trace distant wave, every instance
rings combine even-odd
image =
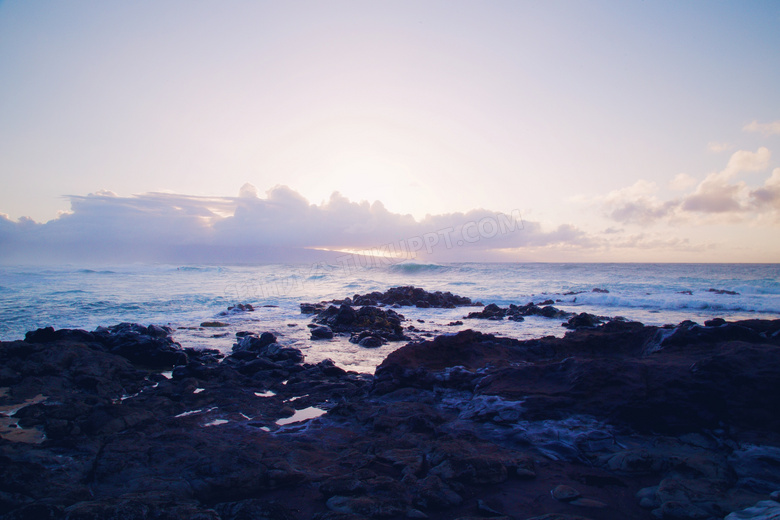
[[[689,310],[711,310],[717,312],[751,312],[780,314],[780,298],[774,296],[732,295],[697,291],[692,294],[674,293],[655,293],[639,295],[632,295],[613,293],[604,294],[600,293],[586,292],[561,298],[560,303],[578,306],[585,305],[609,308],[633,308],[684,311]]]
[[[222,272],[223,268],[218,266],[181,266],[176,268],[177,271],[190,272]]]
[[[53,296],[56,295],[62,295],[83,294],[87,294],[87,291],[82,290],[78,289],[74,289],[72,290],[54,291],[48,294]]]
[[[76,272],[84,274],[116,274],[116,272],[115,271],[107,270],[100,270],[84,269],[80,269],[76,271]]]
[[[451,269],[447,266],[444,266],[439,264],[427,263],[404,262],[402,263],[394,264],[390,266],[390,270],[393,271],[409,274],[425,272],[432,272],[445,271]]]

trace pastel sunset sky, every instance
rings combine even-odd
[[[442,249],[430,260],[724,262],[779,262],[780,246],[780,1],[321,1],[76,0],[68,1],[0,1],[0,261],[89,260],[91,250],[107,261],[185,261],[200,248],[245,251],[271,248],[357,250],[452,228],[496,214],[522,215],[523,225],[509,236],[487,237],[472,247]],[[195,255],[190,259],[227,261],[227,257]],[[154,256],[164,245],[170,256]]]

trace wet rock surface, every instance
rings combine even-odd
[[[404,335],[402,323],[405,317],[391,309],[384,309],[372,306],[364,306],[356,309],[346,304],[342,304],[338,307],[332,305],[318,313],[314,319],[314,323],[326,327],[333,332],[340,333],[351,333],[351,342],[358,343],[367,337],[372,337],[381,342],[406,340],[410,338]],[[316,327],[312,332],[313,337]]]
[[[780,321],[715,322],[702,326],[687,322],[675,327],[648,327],[633,322],[593,320],[587,317],[564,337],[523,341],[467,331],[406,345],[389,355],[373,376],[345,371],[329,361],[306,364],[299,350],[278,344],[272,332],[239,331],[230,355],[181,348],[164,327],[124,324],[94,331],[38,329],[22,340],[0,344],[0,518],[244,519],[475,518],[549,519],[764,518],[777,512],[780,472]],[[344,304],[322,317],[329,328],[380,341],[385,325],[356,326],[361,311]],[[393,317],[372,310],[365,317],[372,325]]]
[[[505,318],[509,320],[522,321],[528,316],[540,316],[548,318],[568,318],[574,314],[558,309],[551,305],[552,301],[544,301],[541,305],[537,305],[532,302],[521,306],[511,304],[506,308],[502,308],[495,304],[490,304],[484,307],[482,311],[472,312],[465,316],[466,319],[478,319],[501,320]]]
[[[482,306],[481,302],[473,302],[470,298],[456,295],[448,291],[444,292],[440,291],[429,292],[421,288],[410,286],[394,287],[384,292],[375,291],[364,295],[356,294],[352,297],[348,297],[342,300],[333,300],[328,302],[312,303],[300,303],[302,313],[311,314],[325,310],[329,304],[356,306],[413,306],[421,308],[454,308],[462,306]]]

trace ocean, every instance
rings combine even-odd
[[[237,331],[273,331],[280,343],[301,349],[310,363],[329,357],[348,370],[371,373],[387,354],[405,343],[397,342],[374,349],[361,348],[342,337],[324,341],[310,341],[307,328],[312,316],[301,314],[299,304],[317,302],[410,285],[433,291],[448,291],[487,304],[509,305],[551,300],[562,310],[625,318],[651,325],[675,324],[687,319],[699,322],[716,317],[728,319],[780,319],[780,264],[694,264],[474,263],[434,264],[407,262],[385,264],[352,262],[335,264],[235,266],[190,265],[131,265],[89,268],[68,266],[58,267],[0,266],[0,340],[22,339],[26,331],[42,327],[93,329],[122,322],[167,325],[174,329],[174,339],[184,347],[213,348],[229,353]],[[463,319],[466,314],[478,308],[424,309],[405,307],[398,309],[424,336],[449,333],[468,328],[524,339],[549,335],[562,336],[566,331],[560,320],[533,316],[522,322]],[[226,312],[228,307],[242,302],[254,305],[255,312]],[[216,328],[200,327],[202,322],[218,320],[228,325]]]

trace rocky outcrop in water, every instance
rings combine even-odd
[[[351,305],[382,305],[415,306],[421,308],[453,308],[462,306],[483,305],[478,302],[472,302],[471,298],[455,295],[448,291],[444,292],[439,291],[429,292],[421,288],[410,286],[392,288],[384,292],[377,291],[363,295],[354,295],[351,299]]]
[[[352,297],[348,297],[342,300],[333,300],[329,302],[313,303],[300,303],[302,313],[309,314],[320,312],[326,309],[329,304],[356,306],[415,306],[419,308],[454,308],[462,306],[482,306],[481,302],[474,302],[469,298],[453,294],[448,291],[444,292],[440,291],[430,292],[423,289],[411,286],[393,287],[385,292],[375,291],[364,295],[356,294]]]
[[[400,341],[408,338],[404,335],[402,323],[405,317],[391,309],[383,309],[371,306],[366,306],[356,309],[346,304],[342,304],[338,307],[332,305],[317,314],[313,321],[317,324],[328,327],[332,332],[352,334],[350,340],[357,343],[369,337],[373,338],[380,343],[390,341]]]
[[[495,304],[490,304],[484,307],[482,311],[472,312],[465,316],[466,319],[477,319],[500,320],[505,318],[509,320],[522,321],[528,316],[540,316],[548,318],[557,318],[561,319],[573,316],[573,314],[556,308],[549,303],[553,302],[545,302],[542,306],[531,303],[520,306],[511,303],[508,308],[502,308]]]
[[[714,320],[703,326],[687,322],[675,327],[646,327],[638,323],[614,321],[569,331],[565,337],[521,341],[468,331],[409,344],[390,354],[373,376],[344,371],[329,361],[308,365],[298,350],[280,345],[272,332],[240,331],[230,354],[179,348],[166,328],[125,324],[96,331],[39,329],[22,341],[0,343],[0,519],[150,519],[191,518],[217,520],[256,518],[284,520],[386,518],[466,519],[471,518],[553,519],[760,518],[776,511],[780,458],[780,321],[755,320],[732,323]]]

